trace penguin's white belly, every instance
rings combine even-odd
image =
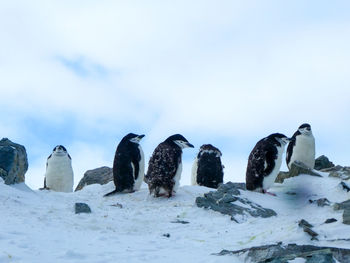
[[[307,136],[301,135],[296,137],[296,143],[293,149],[293,153],[291,157],[290,164],[291,165],[294,161],[298,161],[302,162],[306,165],[311,168],[314,168],[315,162],[315,140],[313,136]]]
[[[173,190],[175,192],[176,192],[180,184],[181,175],[182,171],[182,164],[181,162],[178,166],[176,173],[174,177],[175,184]]]
[[[196,157],[193,164],[192,169],[191,185],[198,185],[197,180],[198,163],[198,158]]]
[[[145,163],[143,150],[142,149],[140,145],[138,147],[140,152],[141,158],[139,162],[139,169],[138,178],[135,180],[133,190],[138,191],[141,187],[142,182],[144,178]]]
[[[66,156],[52,156],[48,161],[48,163],[45,176],[46,180],[46,186],[54,191],[63,192],[73,192],[73,171],[70,159]]]
[[[266,190],[270,188],[274,183],[278,174],[279,173],[282,162],[282,156],[284,151],[284,147],[277,147],[278,152],[277,157],[277,158],[275,161],[275,166],[269,176],[264,177],[263,182],[263,189]]]

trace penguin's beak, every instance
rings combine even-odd
[[[186,146],[190,148],[194,148],[194,147],[191,143],[187,142],[186,141]]]
[[[139,135],[129,140],[132,141],[130,142],[137,143],[137,145],[140,141],[145,135]]]
[[[144,137],[146,136],[144,135],[141,135],[137,136],[137,137],[139,141]]]
[[[291,140],[291,138],[284,138],[283,141],[284,139],[285,143],[289,143]]]

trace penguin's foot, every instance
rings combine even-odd
[[[265,194],[268,194],[272,196],[276,196],[276,194],[269,192],[267,190],[263,190],[261,191]]]

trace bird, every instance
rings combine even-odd
[[[264,138],[257,142],[257,143],[249,155],[246,173],[246,189],[248,190],[260,192],[265,193],[270,193],[266,191],[268,190],[274,183],[280,169],[282,161],[282,157],[284,150],[285,146],[291,139],[280,133],[274,133]]]
[[[200,147],[199,152],[194,161],[192,168],[192,185],[197,185],[204,186],[212,188],[218,188],[219,185],[223,183],[223,177],[224,175],[223,170],[223,166],[221,162],[221,158],[222,154],[219,149],[210,144],[205,144]]]
[[[147,173],[145,177],[145,181],[148,185],[149,191],[152,196],[152,194],[156,197],[162,196],[166,196],[170,198],[176,191],[179,185],[179,181],[181,176],[182,168],[182,149],[190,147],[191,148],[195,148],[186,138],[179,134],[176,134],[169,137],[163,142],[158,145],[155,149],[149,161],[148,169]]]
[[[315,164],[315,139],[312,132],[310,124],[306,123],[300,125],[297,131],[293,135],[288,145],[286,155],[286,162],[289,169],[291,169],[291,166],[294,161],[299,161],[303,163],[310,168],[313,169]]]
[[[48,189],[59,192],[73,192],[73,187],[74,175],[73,173],[71,156],[68,153],[65,147],[61,145],[57,145],[47,159],[46,166],[46,171],[44,181],[44,189]]]
[[[113,177],[115,186],[115,190],[103,196],[109,196],[115,194],[119,192],[130,193],[136,191],[140,189],[142,182],[144,178],[144,168],[145,164],[143,151],[139,143],[140,141],[145,135],[139,135],[132,133],[130,133],[124,136],[118,145],[115,154],[113,165]]]

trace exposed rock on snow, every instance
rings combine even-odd
[[[5,184],[11,184],[20,183],[25,181],[25,174],[28,169],[28,162],[26,150],[24,146],[14,143],[7,138],[3,138],[0,142],[0,175],[4,180]]]
[[[171,223],[187,224],[191,223],[190,222],[182,220],[176,219],[178,220],[171,221]]]
[[[337,222],[337,219],[333,218],[330,218],[328,219],[323,223],[327,224]]]
[[[75,203],[75,212],[76,214],[83,213],[91,213],[91,209],[90,208],[86,203]]]
[[[322,170],[320,171],[329,173],[329,177],[334,177],[339,178],[345,180],[346,180],[350,179],[350,167],[346,166],[345,167],[338,165],[331,168],[322,169]]]
[[[285,179],[297,176],[301,174],[305,174],[309,175],[322,177],[319,173],[312,169],[308,167],[304,164],[302,162],[296,161],[292,163],[291,168],[289,172],[280,172],[277,177],[275,181],[277,183],[283,183]]]
[[[305,220],[303,219],[299,221],[298,225],[303,228],[304,232],[305,232],[311,236],[311,240],[318,240],[317,238],[318,234],[319,233],[317,233],[311,229],[314,226],[312,225],[308,222]]]
[[[337,203],[333,206],[334,210],[344,210],[343,215],[343,223],[349,225],[350,225],[350,199],[341,203]]]
[[[284,263],[294,259],[301,258],[305,259],[307,263],[334,263],[337,261],[343,263],[350,262],[350,249],[346,249],[330,247],[321,247],[310,245],[299,245],[293,244],[283,245],[280,243],[276,245],[268,245],[239,250],[234,251],[224,250],[215,255],[238,255],[245,256],[245,260],[252,262],[261,263],[265,262]]]
[[[316,170],[320,170],[333,167],[336,166],[324,155],[319,156],[315,161],[315,164],[314,169]]]
[[[211,209],[220,213],[230,215],[232,220],[238,223],[240,223],[245,220],[248,215],[255,217],[259,217],[266,218],[271,217],[277,215],[275,211],[271,209],[264,208],[258,204],[253,202],[246,198],[240,197],[240,190],[245,190],[245,184],[241,183],[235,183],[229,182],[222,185],[216,191],[212,191],[208,193],[204,194],[204,197],[197,197],[196,202],[197,206]]]
[[[344,182],[341,182],[340,185],[342,188],[344,190],[348,192],[350,191],[350,186]]]
[[[330,206],[331,203],[330,202],[327,198],[319,198],[321,199],[313,200],[309,200],[310,203],[316,203],[318,207]]]
[[[87,185],[94,184],[99,184],[101,185],[106,184],[111,181],[113,181],[113,173],[112,168],[110,168],[105,166],[103,167],[98,168],[91,170],[89,170],[85,172],[83,177],[80,181],[75,190],[76,191],[80,190]]]

